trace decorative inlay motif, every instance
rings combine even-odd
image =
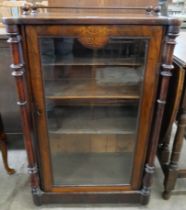
[[[89,48],[97,49],[102,47],[107,44],[109,37],[109,31],[107,27],[99,26],[82,26],[84,27],[80,27],[79,36],[80,36],[78,40],[86,47]]]

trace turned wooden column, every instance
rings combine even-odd
[[[161,69],[160,76],[161,74],[160,88],[159,92],[158,97],[154,119],[153,127],[152,129],[151,138],[148,151],[144,174],[143,184],[141,192],[142,194],[142,203],[146,204],[147,203],[148,203],[150,192],[150,188],[152,181],[152,177],[155,168],[154,165],[158,143],[160,132],[163,116],[165,108],[166,102],[169,86],[170,79],[172,75],[173,65],[172,66],[173,60],[173,53],[176,42],[175,39],[178,35],[179,31],[179,26],[175,25],[176,26],[172,25],[168,27],[167,32],[167,36],[166,36],[164,52]]]
[[[7,42],[10,44],[10,47],[12,55],[12,65],[11,63],[10,67],[12,70],[12,76],[15,78],[17,91],[18,95],[18,99],[17,104],[20,108],[22,121],[22,127],[24,135],[24,140],[25,148],[27,152],[28,166],[28,172],[30,176],[31,181],[32,193],[35,194],[39,194],[40,192],[39,183],[38,168],[36,162],[36,158],[34,154],[34,150],[32,142],[31,126],[29,108],[27,102],[27,91],[26,86],[24,80],[24,65],[22,51],[21,41],[21,37],[19,33],[19,30],[17,25],[8,25],[7,28],[7,32],[9,36],[9,38]]]

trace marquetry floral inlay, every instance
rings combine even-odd
[[[86,47],[91,48],[95,48],[95,49],[103,47],[106,43],[107,44],[109,37],[109,31],[107,27],[95,26],[82,26],[84,27],[80,27],[79,36],[79,41]]]

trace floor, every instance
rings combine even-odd
[[[38,207],[34,205],[32,201],[32,197],[30,191],[30,187],[26,167],[27,166],[26,159],[26,155],[24,150],[9,150],[9,162],[11,166],[15,169],[17,173],[15,175],[9,176],[5,173],[2,162],[0,157],[0,210],[46,210],[50,209],[55,210],[65,209],[70,210],[99,210],[97,209],[106,210],[119,210],[125,208],[125,210],[161,210],[186,210],[186,179],[179,180],[176,187],[176,191],[169,201],[162,200],[161,194],[163,190],[163,175],[158,162],[156,159],[156,170],[152,189],[151,200],[147,206],[135,205],[99,205],[45,205]],[[186,155],[183,155],[182,159],[182,163],[185,163],[186,159]],[[186,146],[184,149],[186,152]]]

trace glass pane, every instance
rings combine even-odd
[[[46,114],[48,121],[48,127],[52,166],[53,170],[53,185],[84,185],[88,186],[93,185],[122,185],[129,184],[131,180],[135,145],[137,140],[137,135],[138,121],[140,97],[143,83],[145,63],[147,44],[147,40],[137,39],[111,38],[106,46],[100,49],[89,49],[85,47],[75,38],[48,38],[44,37],[40,39],[41,58],[44,82],[46,110]]]

